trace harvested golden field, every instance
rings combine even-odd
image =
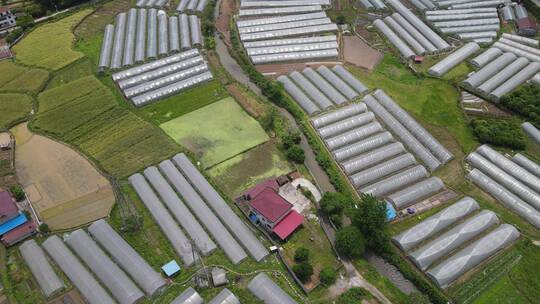
[[[19,125],[12,129],[17,143],[16,156],[16,173],[39,217],[48,224],[51,229],[55,230],[73,228],[104,217],[108,215],[115,201],[113,190],[108,180],[99,173],[88,160],[67,146],[42,136],[31,133],[27,128],[27,123]]]

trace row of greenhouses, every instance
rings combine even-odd
[[[437,29],[441,33],[455,37],[463,41],[468,41],[485,44],[490,43],[495,39],[500,28],[500,22],[498,12],[495,6],[491,7],[457,9],[431,10],[425,11],[425,18],[430,25]],[[447,1],[437,3],[439,4],[447,2]]]
[[[135,106],[142,106],[154,101],[176,94],[187,89],[208,81],[212,79],[212,75],[207,64],[197,49],[192,49],[187,51],[179,53],[119,72],[112,75],[113,79],[125,97],[132,101]]]
[[[510,159],[486,145],[482,145],[478,149],[467,156],[466,160],[473,168],[467,176],[469,180],[513,212],[522,217],[535,227],[540,229],[540,177],[537,170],[538,166],[531,160],[521,155],[515,157],[515,159]]]
[[[508,34],[503,36],[488,49],[471,60],[471,64],[479,69],[462,82],[464,87],[480,95],[492,100],[497,101],[503,96],[511,92],[522,84],[534,78],[540,71],[540,49],[532,45],[538,45],[536,40]]]
[[[239,15],[248,17],[237,20],[236,25],[246,53],[254,64],[259,64],[294,61],[311,61],[322,59],[337,58],[339,54],[339,43],[335,34],[338,29],[336,24],[331,21],[323,10],[321,6],[315,6],[311,8],[291,7],[268,9],[241,9]]]
[[[452,47],[447,42],[431,29],[419,18],[409,10],[398,0],[391,0],[387,2],[396,12],[382,19],[376,19],[373,24],[399,52],[405,59],[410,59],[416,56],[440,52],[448,50]]]
[[[232,263],[237,264],[247,258],[246,250],[256,261],[260,261],[268,255],[268,251],[256,236],[229,206],[220,195],[184,154],[178,154],[171,159],[163,161],[157,166],[151,166],[144,170],[142,174],[137,173],[129,177],[129,181],[154,219],[186,266],[190,265],[199,258],[199,254],[208,255],[219,246]]]
[[[112,303],[129,304],[138,303],[146,296],[152,296],[166,285],[166,281],[104,220],[100,220],[88,226],[88,231],[81,229],[63,235],[63,239],[55,235],[48,238],[40,245],[34,240],[25,241],[19,248],[22,257],[46,297],[57,294],[66,288],[65,284],[58,274],[55,269],[59,268],[79,291],[88,303],[93,304]],[[46,252],[52,260],[57,265],[53,265],[47,257]]]
[[[501,223],[499,217],[493,212],[489,210],[481,210],[479,205],[473,198],[465,197],[408,229],[393,237],[394,242],[420,270],[425,272],[440,288],[447,288],[454,282],[510,245],[519,238],[520,234],[516,228],[508,224]]]
[[[286,91],[309,116],[343,104],[351,100],[368,91],[367,87],[357,80],[353,75],[340,65],[337,65],[330,69],[325,66],[321,66],[315,70],[309,67],[304,69],[302,73],[294,71],[287,76],[283,74],[276,79],[283,84]]]
[[[445,186],[439,178],[430,176],[429,172],[424,165],[432,171],[454,158],[452,154],[447,150],[426,130],[421,126],[405,111],[387,95],[382,90],[378,90],[371,95],[364,96],[363,103],[353,103],[349,105],[313,118],[312,124],[342,169],[359,193],[366,193],[383,198],[394,205],[397,210],[402,210],[422,200],[430,197],[444,190]],[[419,164],[417,157],[423,165]]]
[[[133,8],[126,12],[120,13],[115,18],[115,23],[106,25],[98,65],[98,70],[103,71],[109,68],[115,70],[139,64],[185,50],[202,44],[201,28],[199,16],[182,14],[178,16],[168,16],[164,10],[148,9],[137,9]]]

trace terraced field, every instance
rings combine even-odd
[[[8,128],[15,122],[19,120],[24,119],[32,107],[32,102],[31,98],[26,95],[20,94],[10,93],[5,94],[0,94],[0,130]]]
[[[38,96],[39,104],[39,111],[33,123],[32,127],[78,147],[87,155],[94,159],[106,172],[119,177],[124,177],[147,166],[172,155],[179,150],[178,146],[158,128],[140,118],[128,110],[118,105],[109,89],[93,76],[88,76],[43,92]]]
[[[57,70],[82,57],[83,53],[75,51],[71,48],[74,38],[72,30],[84,17],[91,13],[92,9],[85,9],[61,20],[43,25],[37,28],[19,42],[13,49],[16,56],[17,60],[26,65],[44,68],[50,70]]]
[[[16,64],[9,60],[0,62],[0,72],[0,92],[19,93],[37,94],[43,87],[49,76],[49,74],[46,70],[29,68]]]

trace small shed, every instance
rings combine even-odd
[[[180,272],[181,269],[177,262],[174,259],[163,266],[162,265],[161,269],[166,276],[170,278],[176,275]]]
[[[11,149],[11,138],[8,132],[3,132],[1,133],[0,134],[0,149],[4,150],[9,149]]]
[[[524,18],[518,19],[517,26],[518,24],[518,34],[520,35],[533,37],[536,36],[537,32],[537,27],[535,22],[532,18],[528,17]]]
[[[226,275],[226,271],[223,269],[218,267],[214,267],[211,272],[212,278],[213,283],[215,287],[221,286],[227,284],[228,282],[227,276]]]

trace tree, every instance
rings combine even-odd
[[[340,215],[342,214],[344,207],[347,203],[346,197],[342,194],[338,192],[325,192],[322,197],[319,203],[320,203],[322,211],[329,215],[339,214]]]
[[[21,27],[24,31],[25,30],[34,26],[34,20],[31,15],[27,15],[29,14],[22,16],[21,16],[17,18],[17,25]]]
[[[526,141],[524,133],[521,128],[520,124],[514,120],[486,119],[476,119],[471,122],[472,129],[475,135],[481,143],[486,143],[514,149],[524,149],[526,145]]]
[[[326,286],[332,285],[336,280],[337,278],[337,272],[330,267],[324,267],[319,274],[319,278],[321,283]]]
[[[25,199],[25,194],[21,186],[17,185],[18,186],[12,186],[10,189],[11,194],[12,194],[16,201],[21,201]]]
[[[537,97],[540,96],[540,86],[529,84],[524,84],[516,90],[510,94],[503,96],[500,100],[500,104],[511,111],[520,115],[524,117],[538,128],[540,128],[540,98]]]
[[[305,159],[305,155],[303,149],[298,145],[293,145],[287,149],[285,153],[288,160],[296,163],[300,164],[304,163]]]
[[[300,248],[296,249],[294,258],[297,263],[300,263],[308,261],[310,253],[308,249],[304,247],[298,247]]]
[[[389,252],[390,235],[388,230],[387,211],[387,207],[385,202],[377,199],[371,195],[363,195],[358,209],[355,210],[352,216],[352,224],[357,227],[366,238],[367,245],[376,252],[381,253]]]
[[[339,229],[336,234],[336,238],[335,242],[336,248],[340,253],[351,258],[358,258],[362,256],[364,252],[365,248],[365,242],[364,238],[362,234],[358,228],[354,226],[349,226]]]
[[[296,264],[292,267],[293,271],[298,278],[301,282],[305,283],[309,281],[313,273],[313,269],[312,265],[306,262]]]
[[[288,149],[289,148],[293,146],[298,145],[301,141],[301,137],[299,132],[298,131],[290,130],[284,134],[282,139],[284,148]]]

